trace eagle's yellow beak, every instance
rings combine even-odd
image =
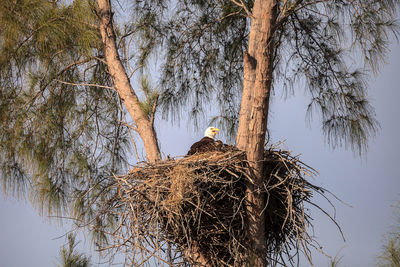
[[[220,130],[217,128],[213,128],[213,130],[211,131],[218,133],[219,133]]]

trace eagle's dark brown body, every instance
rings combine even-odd
[[[191,146],[189,151],[188,151],[187,155],[192,155],[198,153],[202,153],[212,151],[220,151],[221,149],[224,145],[221,141],[216,141],[213,139],[209,137],[203,137],[201,140],[195,143]]]

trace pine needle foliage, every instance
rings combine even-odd
[[[367,148],[368,139],[374,136],[379,127],[373,108],[368,100],[367,85],[369,73],[377,73],[387,54],[389,42],[392,36],[398,37],[398,25],[396,20],[399,0],[358,0],[354,1],[334,0],[325,1],[305,0],[278,1],[278,19],[274,29],[274,79],[273,86],[277,93],[294,94],[305,89],[311,99],[308,108],[308,118],[315,114],[321,118],[322,129],[327,141],[332,147],[345,146],[361,153]],[[218,114],[215,118],[229,129],[235,129],[238,121],[238,112],[243,72],[243,54],[247,49],[248,36],[250,29],[250,22],[247,11],[251,10],[254,1],[241,1],[242,6],[236,5],[233,0],[218,1],[154,1],[136,6],[137,10],[144,9],[148,17],[145,28],[152,35],[143,35],[141,40],[147,40],[148,48],[165,55],[165,60],[161,63],[162,75],[160,83],[161,89],[160,99],[165,115],[173,119],[179,119],[180,115],[189,113],[196,124],[207,116],[203,115],[210,103],[219,108]]]
[[[111,82],[102,58],[102,46],[97,27],[97,18],[94,11],[94,1],[75,0],[68,4],[39,0],[14,1],[6,0],[0,2],[0,125],[0,153],[1,175],[4,191],[10,193],[27,193],[42,213],[61,215],[65,212],[78,213],[90,208],[86,201],[72,201],[82,192],[93,186],[93,193],[101,189],[100,185],[103,177],[117,171],[123,170],[126,163],[126,153],[129,147],[127,130],[121,124],[123,116],[118,95],[111,89]],[[74,206],[67,203],[80,204]]]
[[[343,145],[351,147],[354,151],[363,152],[367,147],[367,140],[374,135],[379,127],[374,111],[367,98],[367,75],[370,71],[377,72],[386,55],[391,34],[398,35],[398,29],[395,19],[399,1],[372,1],[296,1],[302,4],[297,4],[293,1],[288,1],[287,5],[282,7],[283,13],[277,33],[277,42],[279,46],[276,52],[277,61],[276,78],[284,83],[285,87],[293,92],[299,89],[298,85],[301,80],[305,80],[305,86],[311,98],[308,108],[309,117],[314,113],[321,115],[322,121],[322,128],[328,143],[334,147]]]
[[[163,90],[161,97],[162,109],[174,119],[179,118],[181,107],[188,107],[189,113],[196,123],[198,118],[202,119],[202,114],[209,109],[206,105],[210,103],[216,104],[222,123],[225,117],[235,129],[237,122],[241,91],[241,84],[243,73],[243,53],[247,48],[249,25],[243,10],[231,1],[183,1],[178,3],[173,18],[169,20],[165,40],[166,60],[162,67],[162,75],[161,83]]]
[[[159,94],[156,90],[151,87],[148,77],[144,76],[142,76],[140,80],[140,88],[141,90],[144,94],[144,99],[140,102],[140,106],[141,108],[149,118],[154,114],[158,99],[159,95]]]
[[[393,232],[390,232],[384,245],[381,252],[377,258],[377,266],[382,267],[395,267],[400,266],[400,216],[398,215],[398,223],[395,228]],[[397,214],[400,214],[399,212],[400,210],[400,205],[398,204],[397,203],[396,210]]]
[[[68,243],[68,244],[63,246],[60,251],[60,262],[59,267],[89,267],[90,265],[90,259],[83,254],[78,252],[76,252],[76,248],[77,244],[75,240],[76,240],[76,236],[72,234],[67,235]]]
[[[388,241],[388,243],[384,246],[384,250],[378,259],[382,262],[377,266],[386,267],[396,267],[400,266],[400,237],[398,236]]]

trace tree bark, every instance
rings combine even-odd
[[[139,100],[132,87],[125,69],[121,62],[116,44],[116,38],[113,26],[113,14],[111,10],[110,0],[97,0],[98,8],[99,26],[104,48],[105,58],[107,63],[108,69],[113,80],[114,86],[136,126],[136,130],[140,136],[143,142],[146,155],[148,162],[154,162],[160,160],[161,156],[153,123],[143,111],[140,107]]]
[[[143,142],[148,162],[155,162],[161,159],[161,156],[153,123],[153,120],[144,113],[140,107],[139,100],[132,87],[125,69],[121,62],[116,44],[116,38],[113,26],[113,21],[111,9],[110,0],[97,0],[98,6],[99,25],[104,47],[105,56],[109,72],[112,77],[115,88],[122,100],[127,110],[136,124],[136,130],[139,134]],[[197,246],[193,245],[188,253],[187,257],[192,261],[196,262],[194,266],[207,266],[207,260],[199,251]]]
[[[261,215],[265,205],[264,194],[261,192],[263,183],[263,161],[268,114],[270,93],[272,82],[273,67],[274,31],[274,27],[277,17],[277,0],[256,0],[253,7],[251,28],[249,39],[248,54],[244,54],[244,77],[242,98],[237,139],[237,147],[242,150],[246,151],[247,157],[252,167],[253,171],[254,182],[247,185],[247,190],[248,236],[250,244],[254,254],[249,256],[249,261],[252,266],[267,266],[265,257],[266,249],[265,228],[266,230],[265,217]]]

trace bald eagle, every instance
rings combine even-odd
[[[221,148],[225,145],[220,141],[216,141],[215,139],[215,135],[218,134],[219,130],[218,128],[212,127],[208,127],[205,132],[204,137],[199,141],[193,144],[187,154],[188,155],[192,155],[197,153],[201,153],[211,151],[221,150]]]

